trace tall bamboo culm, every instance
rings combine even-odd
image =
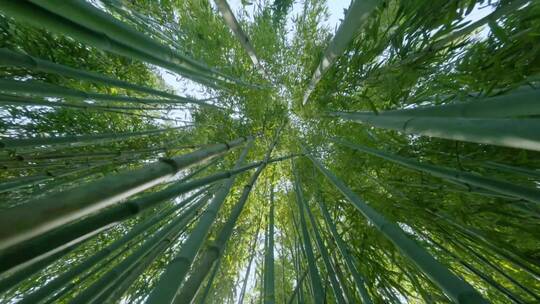
[[[277,144],[284,125],[275,131],[274,139],[265,154],[263,162],[257,169],[246,184],[239,199],[233,208],[223,227],[219,232],[216,240],[201,253],[201,257],[198,264],[194,269],[191,276],[189,277],[176,298],[175,303],[189,303],[195,296],[198,289],[201,285],[204,279],[209,272],[214,262],[222,255],[228,241],[233,232],[233,230],[240,215],[259,176],[269,163],[272,152]]]
[[[158,304],[167,303],[173,303],[188,272],[197,254],[210,230],[217,216],[217,214],[226,198],[235,180],[234,176],[225,181],[214,197],[187,239],[182,246],[180,250],[175,256],[173,260],[169,262],[164,272],[160,277],[155,287],[150,294],[147,303],[154,303]],[[251,139],[243,150],[234,167],[235,169],[241,167],[245,159],[249,149],[253,143],[253,139]]]
[[[204,189],[197,192],[176,205],[163,211],[158,213],[133,227],[129,232],[108,246],[88,258],[81,263],[71,268],[66,272],[52,280],[37,290],[24,297],[20,303],[25,304],[38,303],[69,282],[87,270],[107,257],[114,252],[127,244],[137,237],[144,233],[148,229],[182,208],[202,194],[208,189]]]
[[[275,213],[274,189],[273,186],[270,190],[270,207],[269,214],[268,233],[267,238],[268,236],[267,247],[265,253],[265,257],[264,290],[264,304],[274,304],[276,299],[275,294],[275,277],[274,254],[274,249],[275,219],[274,221]]]
[[[366,283],[364,277],[361,275],[353,261],[346,244],[338,233],[335,222],[332,219],[323,201],[321,194],[315,199],[320,209],[324,219],[327,227],[336,243],[337,247],[343,258],[349,271],[352,275],[356,288],[359,294],[363,304],[371,304],[372,302],[371,298],[366,288]]]
[[[368,205],[339,179],[336,176],[323,166],[321,162],[314,157],[302,146],[305,153],[319,171],[331,181],[331,182],[363,215],[372,224],[389,240],[393,243],[400,252],[408,258],[438,286],[440,287],[451,300],[459,304],[488,303],[473,287],[454,274],[436,260],[423,248],[407,237],[398,225],[389,221],[379,213]]]
[[[458,182],[478,187],[508,196],[523,199],[540,205],[540,191],[531,187],[526,187],[491,178],[484,177],[479,175],[447,168],[421,163],[416,161],[363,146],[351,143],[341,139],[331,139],[336,143],[341,144],[355,150],[361,151],[366,153],[401,165],[413,169],[422,171],[447,180]]]
[[[192,220],[196,218],[197,212],[210,198],[213,193],[208,193],[197,202],[188,208],[180,215],[173,218],[173,220],[149,238],[130,255],[103,275],[93,284],[77,295],[70,303],[77,304],[87,303],[89,301],[95,301],[99,303],[104,303],[106,298],[114,292],[115,288],[118,288],[121,280],[132,271],[143,258],[154,250],[162,252],[170,246],[177,239],[184,229]]]
[[[330,261],[329,254],[327,249],[320,234],[318,225],[309,207],[308,203],[304,201],[304,207],[308,216],[310,222],[317,247],[320,254],[324,263],[329,280],[332,287],[332,291],[335,299],[338,304],[343,304],[347,303],[345,298],[344,293],[338,281],[336,276],[336,272],[333,267]]]
[[[156,185],[173,176],[179,171],[195,164],[217,156],[244,143],[248,138],[241,138],[224,144],[215,144],[191,153],[169,159],[163,159],[140,169],[124,172],[89,183],[77,188],[50,195],[30,201],[22,206],[11,208],[0,214],[0,251],[43,234],[63,225],[111,205],[127,197]]]
[[[85,239],[94,233],[138,214],[165,201],[181,194],[213,183],[220,180],[226,179],[246,171],[260,166],[263,161],[258,161],[239,168],[218,173],[198,179],[185,182],[186,178],[191,177],[191,174],[179,181],[162,190],[150,193],[111,207],[91,215],[79,221],[63,226],[52,231],[18,244],[0,252],[0,259],[4,262],[0,264],[0,272],[28,261],[42,258],[47,255],[53,253],[73,241],[79,242]],[[269,162],[280,161],[289,157],[273,159]]]
[[[314,303],[321,304],[325,302],[324,290],[321,279],[320,274],[318,270],[310,236],[308,231],[304,213],[304,198],[299,176],[295,165],[293,161],[294,184],[300,221],[300,227],[302,235],[303,246],[302,247],[307,259],[310,279]]]

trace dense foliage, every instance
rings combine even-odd
[[[540,2],[524,0],[477,1],[415,0],[366,1],[374,7],[347,47],[317,83],[306,104],[302,98],[336,31],[324,25],[334,1],[312,0],[243,1],[234,14],[257,55],[260,66],[254,64],[211,0],[87,1],[87,5],[171,50],[176,67],[120,54],[114,37],[107,37],[109,50],[48,25],[15,15],[9,0],[0,2],[0,56],[11,54],[27,55],[81,71],[89,71],[138,86],[130,87],[53,72],[33,62],[22,65],[7,57],[0,59],[0,215],[42,213],[47,204],[71,204],[60,195],[108,177],[156,163],[163,164],[183,155],[211,148],[213,144],[253,136],[249,141],[209,160],[167,176],[163,183],[139,189],[107,205],[89,211],[54,228],[59,229],[167,188],[239,167],[244,154],[244,164],[283,157],[274,162],[258,164],[260,176],[252,178],[255,169],[173,197],[116,222],[79,242],[24,264],[2,266],[0,277],[0,303],[16,303],[41,290],[49,291],[40,303],[88,302],[159,303],[157,293],[172,283],[181,295],[194,292],[194,303],[369,303],[442,303],[457,302],[407,250],[391,237],[394,222],[415,247],[422,248],[452,274],[466,282],[491,303],[535,303],[540,301],[540,170],[539,150],[485,143],[497,137],[497,123],[508,121],[528,130],[532,142],[538,143],[538,109],[540,60]],[[466,117],[438,117],[450,121],[442,132],[436,122],[428,122],[427,133],[406,131],[413,118],[396,128],[376,124],[386,111],[490,100],[501,96],[515,103],[527,89],[532,105],[502,116],[478,115],[496,128],[484,132],[478,120],[456,140],[454,126],[469,123]],[[211,212],[197,211],[161,249],[147,251],[109,286],[109,294],[86,299],[98,282],[135,255],[144,244],[190,211],[181,202],[203,188],[215,202],[221,190],[226,196],[212,219]],[[55,289],[48,284],[154,217],[157,221]],[[196,257],[189,264],[184,278],[169,269],[191,245],[206,219],[209,223]],[[320,168],[324,166],[360,198],[356,202]],[[91,136],[59,145],[46,140],[74,136]],[[370,115],[362,124],[334,113]],[[244,193],[249,194],[236,221],[230,218]],[[42,139],[43,143],[20,145],[20,139]],[[0,246],[0,260],[8,256],[9,246]],[[50,1],[60,15],[62,1]],[[41,7],[40,1],[24,1],[24,5]],[[132,137],[129,133],[161,130]],[[180,288],[185,277],[192,288]],[[364,207],[376,210],[372,218]],[[379,214],[387,224],[377,225]],[[105,138],[90,138],[100,134],[110,134]],[[72,28],[80,21],[73,15]]]

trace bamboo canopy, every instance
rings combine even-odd
[[[0,0],[0,303],[172,303],[291,303],[392,303],[524,304],[540,302],[540,189],[540,93],[539,2],[527,0],[482,1],[478,0],[349,1],[305,0],[248,1]]]

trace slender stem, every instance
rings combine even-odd
[[[307,258],[308,263],[308,267],[310,276],[313,299],[315,303],[323,303],[325,300],[324,293],[323,295],[324,290],[318,269],[315,260],[314,253],[311,242],[310,236],[308,231],[304,213],[304,199],[302,190],[300,186],[300,182],[298,173],[296,167],[293,162],[293,172],[295,179],[295,187],[296,199],[298,207],[300,218],[300,227],[302,232],[303,238],[303,248]]]

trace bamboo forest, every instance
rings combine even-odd
[[[484,303],[540,304],[540,0],[0,0],[0,303],[149,303],[313,304]]]

